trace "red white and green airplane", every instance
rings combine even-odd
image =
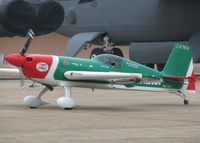
[[[19,54],[12,54],[5,56],[6,61],[20,69],[26,77],[35,82],[41,83],[45,87],[35,96],[26,96],[24,99],[24,103],[30,107],[35,108],[39,107],[45,104],[41,99],[42,95],[47,91],[52,89],[57,86],[62,86],[65,90],[65,96],[58,99],[57,104],[64,109],[72,109],[75,105],[73,100],[71,97],[71,87],[79,87],[97,89],[109,89],[132,90],[166,92],[171,92],[178,95],[184,99],[184,104],[188,105],[188,99],[185,94],[195,92],[195,82],[198,78],[193,75],[193,64],[191,47],[183,45],[177,44],[174,47],[163,71],[161,72],[127,59],[117,56],[109,54],[103,54],[90,59],[85,59],[69,57],[49,55],[25,54],[33,37],[33,33],[29,30],[28,37],[23,48]]]

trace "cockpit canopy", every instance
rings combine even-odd
[[[121,68],[122,66],[122,64],[123,58],[115,55],[109,54],[102,54],[100,55],[99,55],[93,58],[93,59],[101,62],[111,67],[116,68]]]

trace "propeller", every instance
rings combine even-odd
[[[17,69],[5,69],[4,68],[1,70],[0,68],[0,71],[8,72],[8,71],[9,70],[9,72],[13,73],[15,73],[19,74],[19,78],[5,78],[6,81],[6,79],[13,80],[20,80],[20,84],[21,90],[24,90],[26,88],[25,81],[27,79],[23,73],[23,65],[19,66],[21,65],[19,64],[16,66],[18,67],[18,71],[15,70]],[[25,57],[25,54],[30,46],[30,44],[34,36],[34,32],[30,29],[27,33],[26,37],[25,35],[25,40],[23,45],[19,53],[20,56]],[[0,54],[0,64],[3,64],[4,63],[5,55],[6,54]],[[32,86],[29,87],[35,87],[33,83]],[[11,59],[15,61],[17,60],[13,59]],[[6,57],[8,58],[7,56],[9,56],[8,54]]]
[[[24,56],[24,55],[27,51],[30,46],[30,44],[32,40],[33,39],[35,34],[34,33],[32,29],[29,29],[28,33],[26,34],[26,38],[24,43],[19,54],[22,56]],[[22,90],[26,87],[25,84],[25,80],[24,82],[25,77],[23,73],[22,67],[18,67],[18,68],[20,72],[20,79],[21,77],[20,84],[21,90]]]
[[[30,45],[31,41],[33,38],[35,34],[34,33],[32,29],[29,29],[28,33],[27,33],[25,41],[21,49],[20,54],[21,56],[25,56],[24,55],[27,51]]]

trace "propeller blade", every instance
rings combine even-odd
[[[18,68],[20,72],[20,86],[22,91],[25,87],[25,80],[24,82],[25,76],[24,75],[21,67],[18,67]]]
[[[27,34],[26,37],[26,39],[21,49],[20,54],[21,56],[25,56],[24,55],[27,51],[30,45],[31,41],[32,40],[34,36],[34,32],[30,29]]]
[[[0,54],[0,64],[3,64],[4,62],[4,60],[5,54]]]

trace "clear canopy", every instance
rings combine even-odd
[[[102,54],[100,55],[99,55],[93,58],[93,59],[101,62],[111,67],[116,68],[121,68],[122,63],[123,59],[124,58],[115,55],[109,54]]]

